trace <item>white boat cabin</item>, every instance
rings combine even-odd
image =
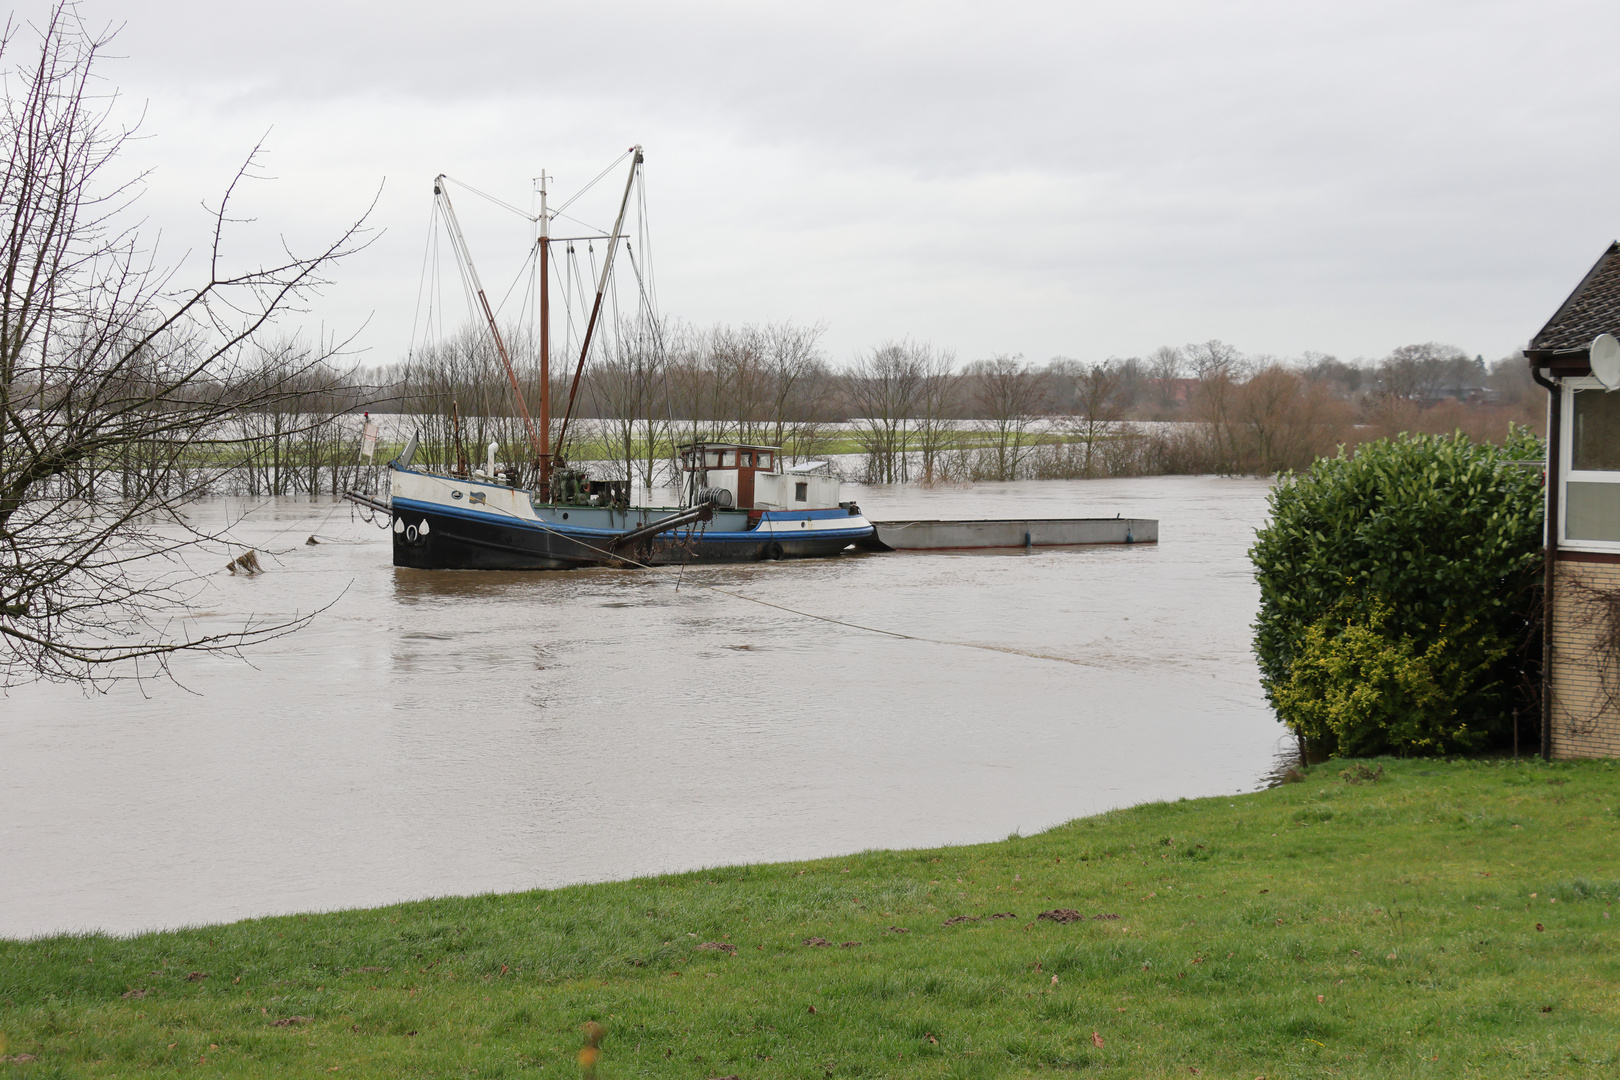
[[[726,443],[696,443],[679,446],[678,450],[689,499],[695,503],[705,491],[726,491],[730,497],[730,504],[738,509],[781,510],[829,509],[838,507],[841,483],[827,461],[814,461],[783,468],[779,447]]]

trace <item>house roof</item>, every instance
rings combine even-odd
[[[1590,343],[1601,333],[1620,334],[1620,240],[1609,246],[1548,322],[1531,340],[1525,352],[1532,363],[1553,367],[1557,374],[1576,374],[1588,369]]]

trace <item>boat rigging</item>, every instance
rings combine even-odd
[[[620,335],[613,274],[620,243],[636,279],[636,311],[648,328],[637,345],[662,351],[648,268],[638,264],[625,227],[634,195],[642,187],[641,216],[645,227],[644,156],[639,144],[626,152],[631,162],[610,232],[567,239],[565,284],[583,286],[574,243],[584,239],[592,262],[590,299],[565,401],[557,411],[551,398],[551,278],[554,268],[552,224],[581,194],[551,209],[547,175],[537,178],[538,214],[529,215],[466,184],[460,186],[532,221],[538,228],[528,264],[537,268],[539,408],[531,415],[511,349],[478,273],[448,190],[451,180],[442,173],[434,181],[435,211],[444,224],[475,321],[486,327],[525,430],[531,459],[528,469],[499,467],[499,441],[489,443],[487,463],[470,469],[461,448],[462,413],[451,402],[455,465],[414,462],[421,443],[415,436],[390,464],[390,512],[395,566],[429,569],[559,569],[585,566],[738,561],[836,555],[871,538],[875,530],[853,502],[840,501],[840,479],[825,461],[785,469],[779,447],[712,441],[691,442],[673,449],[681,491],[680,506],[663,507],[631,505],[632,479],[596,479],[567,461],[569,426],[577,414],[584,370],[607,325]],[[600,268],[593,265],[596,240],[607,241]],[[353,499],[375,509],[381,501],[357,495]],[[563,304],[572,328],[575,311],[572,301]],[[552,419],[561,419],[553,441]]]

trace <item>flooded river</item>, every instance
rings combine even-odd
[[[72,687],[28,685],[0,699],[0,937],[95,927],[119,932],[276,913],[560,884],[714,865],[987,840],[1140,801],[1253,790],[1275,766],[1282,732],[1260,694],[1247,630],[1258,597],[1244,553],[1265,514],[1266,481],[1202,478],[983,484],[964,489],[868,488],[854,491],[868,517],[1136,516],[1161,520],[1159,545],[995,555],[897,554],[684,570],[500,574],[394,571],[387,534],[356,518],[347,505],[286,500],[259,505],[233,535],[265,556],[262,576],[208,578],[212,625],[333,604],[307,628],[238,660],[194,656],[176,665],[180,686],[163,680],[87,696]],[[224,499],[196,509],[208,521],[251,508]],[[928,641],[878,635],[826,620],[876,627]]]

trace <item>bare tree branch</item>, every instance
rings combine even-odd
[[[252,148],[215,211],[207,280],[199,286],[175,287],[175,271],[159,266],[128,219],[144,178],[114,175],[120,153],[137,129],[116,123],[117,94],[96,94],[96,66],[117,30],[86,27],[75,4],[62,0],[39,31],[37,61],[12,66],[17,36],[9,23],[0,41],[0,138],[5,148],[0,187],[0,542],[0,686],[40,677],[96,683],[184,652],[236,652],[293,631],[311,616],[256,620],[229,632],[199,632],[192,623],[188,587],[200,579],[181,556],[218,540],[189,523],[181,509],[221,474],[255,457],[262,418],[275,415],[277,436],[317,422],[301,403],[332,392],[345,342],[323,341],[312,347],[276,335],[285,317],[300,310],[323,285],[337,262],[365,245],[369,210],[324,247],[308,254],[287,250],[272,264],[234,267],[224,255],[243,181],[255,178],[263,144]]]

